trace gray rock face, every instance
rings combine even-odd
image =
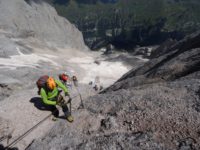
[[[74,113],[75,121],[71,126],[64,121],[58,122],[52,130],[42,139],[36,140],[29,146],[28,150],[55,149],[94,149],[98,150],[119,149],[162,149],[169,150],[174,149],[181,150],[186,149],[190,150],[195,149],[200,149],[200,138],[199,134],[200,130],[200,56],[199,33],[187,37],[166,50],[159,52],[160,55],[136,70],[132,70],[126,74],[117,82],[112,86],[105,90],[100,94],[84,101],[86,110],[78,110]]]
[[[9,121],[2,118],[0,118],[0,141],[3,141],[1,140],[6,139],[12,136],[12,132],[14,131],[14,127],[12,125]],[[0,147],[1,149],[1,144]]]
[[[4,36],[6,35],[0,35],[0,58],[7,58],[12,55],[16,55],[18,54],[16,50],[16,46],[14,42],[10,40],[8,40],[10,39]]]
[[[9,96],[11,93],[11,88],[7,86],[9,85],[4,84],[0,84],[0,96],[1,94],[0,100],[5,99],[3,98],[9,97]]]
[[[51,55],[55,55],[57,49],[61,49],[65,52],[65,49],[73,49],[86,50],[87,48],[84,43],[82,35],[80,31],[73,25],[69,21],[64,18],[59,16],[54,8],[48,4],[43,1],[37,0],[0,0],[0,73],[1,71],[0,80],[0,100],[4,99],[10,95],[12,91],[17,89],[21,86],[26,85],[32,81],[36,81],[39,76],[45,72],[46,74],[50,72],[54,72],[55,66],[49,65],[49,62],[42,62],[41,59],[36,66],[33,62],[40,53],[47,54],[51,52]],[[33,61],[29,65],[19,64],[23,61],[27,59],[26,56],[33,54],[37,54],[33,57],[30,57],[30,62]],[[21,58],[12,57],[15,55],[20,55],[25,57]],[[17,67],[13,69],[12,66],[16,64]],[[42,68],[46,68],[48,72],[43,70],[46,70]],[[45,51],[50,50],[47,52]],[[34,67],[37,66],[38,68]]]
[[[9,38],[17,38],[28,39],[35,38],[40,43],[45,44],[49,46],[60,47],[68,47],[78,49],[87,49],[83,41],[82,35],[74,25],[73,25],[67,20],[57,15],[57,13],[53,7],[46,3],[42,1],[38,1],[26,0],[28,1],[20,0],[9,0],[11,1],[4,0],[0,0],[0,32],[5,34]]]
[[[143,66],[135,70],[135,69],[132,70],[123,76],[116,84],[112,86],[109,90],[116,90],[119,88],[128,88],[137,85],[151,83],[161,81],[171,81],[191,75],[193,73],[197,74],[194,78],[199,78],[198,73],[199,75],[200,58],[199,60],[200,54],[200,31],[189,36],[173,45],[169,44],[168,46],[168,50],[164,49],[160,51],[158,55],[156,55],[154,59],[147,63]],[[133,80],[133,82],[129,82],[129,80]]]

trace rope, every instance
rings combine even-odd
[[[57,111],[56,110],[50,114],[43,119],[31,128],[28,130],[23,134],[17,138],[15,140],[5,147],[5,150],[9,148],[12,148],[10,147],[15,145],[25,137],[37,127],[46,120],[53,114]],[[6,139],[8,137],[4,137],[0,139],[0,142]],[[70,103],[70,114],[71,112],[71,101]],[[80,95],[75,95],[77,96],[71,97],[74,98],[78,96]]]
[[[51,112],[51,114],[47,116],[42,120],[35,125],[31,128],[28,130],[23,134],[16,139],[8,145],[5,147],[5,150],[9,148],[11,148],[11,146],[13,146],[19,142],[20,141],[32,131],[37,127],[43,122],[49,118],[52,114]]]
[[[75,83],[74,86],[78,93],[81,101],[81,105],[84,109],[83,100],[81,94],[77,86],[79,85],[75,86]]]
[[[28,130],[23,134],[17,138],[15,140],[5,147],[5,150],[9,148],[12,148],[10,147],[15,145],[25,137],[37,127],[46,120],[53,114],[57,111],[55,109],[55,111],[47,116],[31,128]],[[0,139],[0,142],[3,141],[9,137],[4,137]],[[77,95],[73,97],[72,98],[72,99],[79,96],[81,97],[80,92],[79,95]],[[70,103],[70,114],[71,112],[71,101]],[[60,91],[59,95],[61,93]]]
[[[73,80],[72,80],[75,88],[78,93],[78,95],[72,98],[72,99],[78,96],[80,97],[81,103],[82,108],[84,108],[82,96],[78,88],[78,83],[74,83],[77,81]],[[67,85],[66,81],[65,83],[64,83],[66,87]]]
[[[80,95],[76,95],[76,96],[70,98],[73,99],[79,96]]]

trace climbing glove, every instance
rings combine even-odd
[[[67,92],[66,91],[65,96],[69,96],[69,93]]]
[[[57,105],[62,106],[66,104],[66,103],[62,96],[60,95],[57,100]]]

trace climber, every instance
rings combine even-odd
[[[98,76],[96,76],[94,82],[93,90],[94,89],[96,91],[100,90],[100,77]]]
[[[74,76],[76,75],[72,76],[72,80],[74,84],[75,87],[78,87],[78,80],[76,76]]]
[[[59,74],[59,78],[62,83],[69,88],[73,89],[72,88],[72,81],[69,75],[65,72],[61,74]]]
[[[59,115],[59,111],[56,107],[56,105],[57,105],[63,108],[62,109],[64,113],[66,118],[69,122],[73,122],[73,118],[71,115],[71,113],[68,108],[67,104],[70,103],[71,106],[71,98],[68,92],[68,90],[65,85],[63,85],[60,81],[46,75],[41,77],[40,77],[36,84],[37,84],[39,90],[38,92],[41,96],[44,103],[44,104],[48,105],[53,113],[54,117],[53,120],[55,120]],[[61,94],[59,93],[63,92],[57,88],[59,88],[63,90],[64,92],[66,97],[67,95],[69,99],[68,102],[66,102]]]

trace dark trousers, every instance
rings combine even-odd
[[[55,117],[58,117],[59,115],[59,111],[56,107],[56,106],[51,105],[50,107],[49,105],[49,109]],[[70,115],[70,113],[67,105],[63,105],[62,107],[62,111],[63,111],[65,115]]]

